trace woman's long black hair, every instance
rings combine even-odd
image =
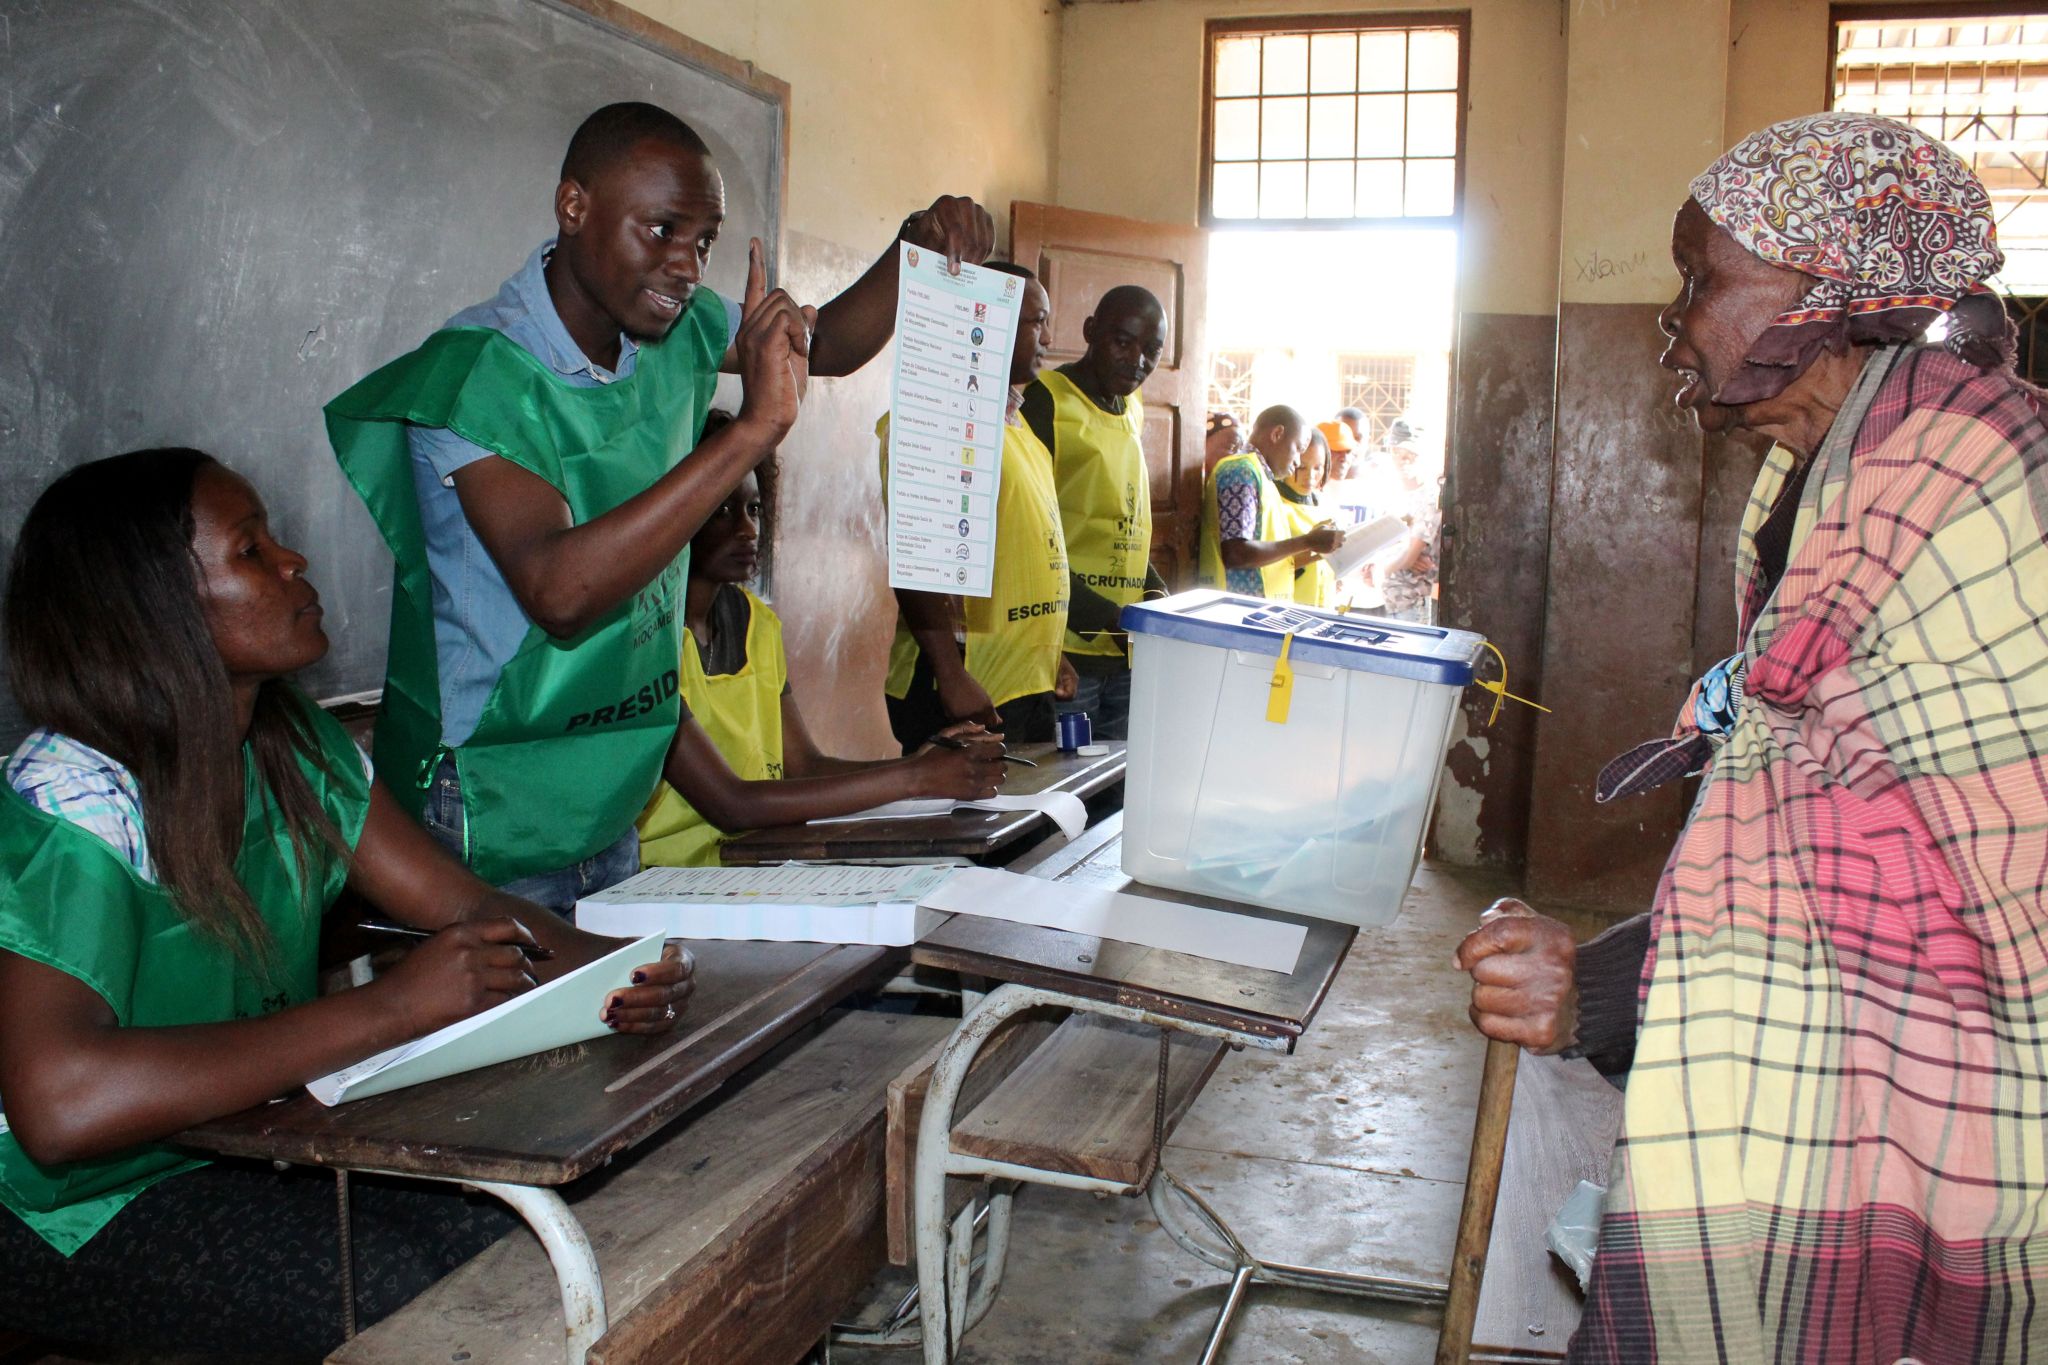
[[[31,508],[13,555],[3,610],[9,681],[27,717],[121,762],[137,782],[154,873],[188,924],[269,974],[273,936],[236,871],[246,817],[244,762],[230,682],[203,614],[191,502],[196,476],[213,458],[189,447],[137,450],[80,465],[53,481]],[[283,814],[299,878],[303,912],[315,916],[319,870],[349,853],[297,760],[320,761],[305,701],[285,683],[274,679],[260,688],[247,737],[265,797]]]

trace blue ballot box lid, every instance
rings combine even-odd
[[[1211,589],[1200,589],[1124,607],[1119,624],[1128,632],[1277,657],[1285,636],[1294,636],[1290,659],[1354,670],[1364,670],[1414,681],[1459,687],[1469,684],[1485,642],[1477,633],[1307,607]]]

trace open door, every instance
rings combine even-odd
[[[1179,590],[1194,585],[1201,511],[1206,367],[1204,324],[1207,245],[1204,232],[1196,227],[1155,223],[1020,201],[1011,207],[1012,258],[1036,271],[1051,297],[1053,332],[1048,364],[1063,364],[1083,354],[1082,324],[1106,290],[1122,284],[1140,284],[1158,296],[1166,312],[1167,338],[1158,366],[1142,390],[1145,407],[1143,445],[1150,473],[1153,525],[1152,562],[1170,587]]]

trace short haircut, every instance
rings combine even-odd
[[[1352,406],[1348,406],[1336,412],[1336,420],[1357,423],[1363,425],[1366,419],[1366,414],[1359,408]]]
[[[1158,298],[1148,289],[1133,283],[1112,287],[1098,301],[1092,315],[1097,318],[1109,318],[1131,316],[1146,312],[1157,312],[1163,319],[1164,309]]]
[[[1253,424],[1253,431],[1264,432],[1276,426],[1285,427],[1290,436],[1299,435],[1307,425],[1306,420],[1298,410],[1286,405],[1274,405],[1260,412]]]
[[[671,112],[646,102],[623,102],[604,106],[587,117],[572,136],[561,169],[560,178],[587,185],[619,163],[637,144],[647,140],[663,141],[709,158],[710,148],[696,131]]]
[[[1038,276],[1029,268],[1010,261],[992,259],[983,263],[985,268],[1004,274],[1035,282]]]

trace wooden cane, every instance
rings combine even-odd
[[[1449,1276],[1447,1297],[1434,1365],[1467,1365],[1502,1172],[1519,1054],[1517,1046],[1492,1039],[1486,1049],[1466,1181]]]

